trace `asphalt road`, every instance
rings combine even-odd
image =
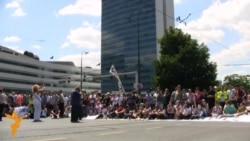
[[[84,120],[79,123],[71,123],[69,118],[63,119],[53,119],[47,118],[42,120],[45,122],[37,123],[33,123],[32,120],[23,120],[14,138],[11,137],[10,126],[13,122],[13,121],[4,118],[2,122],[0,122],[0,141],[65,141],[69,140],[74,141],[128,141],[132,140],[137,141],[250,141],[250,123],[245,122],[212,122],[190,121],[159,121],[137,120]]]

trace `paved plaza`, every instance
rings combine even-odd
[[[155,120],[151,121],[147,120],[83,120],[79,123],[71,123],[69,118],[61,119],[53,119],[47,118],[42,120],[44,121],[40,123],[33,123],[32,120],[23,120],[14,138],[11,139],[10,126],[14,121],[4,118],[2,122],[0,122],[0,141],[69,141],[67,140],[74,141],[128,141],[132,140],[137,141],[250,141],[250,122],[214,122],[202,121],[169,121],[165,120],[159,121]]]

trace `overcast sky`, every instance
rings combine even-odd
[[[59,0],[0,0],[0,15],[1,19],[0,26],[0,44],[2,45],[22,52],[27,50],[33,52],[39,56],[41,60],[48,61],[52,55],[55,60],[74,61],[76,65],[80,66],[81,52],[89,52],[89,54],[83,55],[83,65],[98,68],[97,64],[100,62],[101,30],[101,0],[69,0],[65,1]],[[248,15],[250,12],[250,0],[175,0],[175,18],[180,17],[182,19],[189,17],[185,20],[186,24],[176,22],[176,27],[183,29],[184,32],[191,34],[193,38],[198,40],[200,43],[204,42],[210,50],[210,61],[218,63],[218,79],[222,80],[224,76],[236,73],[241,74],[249,74],[250,70],[250,65],[243,65],[237,66],[237,64],[250,64],[250,16]]]

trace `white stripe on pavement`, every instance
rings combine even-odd
[[[98,135],[100,136],[113,135],[125,133],[126,132],[110,132],[106,133],[102,133]]]
[[[53,138],[49,139],[45,139],[37,140],[32,140],[35,141],[57,141],[66,140],[66,138]]]
[[[163,128],[164,127],[153,127],[149,128],[146,128],[147,130],[151,130]]]

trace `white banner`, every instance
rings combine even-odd
[[[15,107],[15,111],[16,111],[18,116],[20,117],[24,117],[26,113],[27,115],[28,111],[28,107],[24,106],[19,106],[21,107]]]

